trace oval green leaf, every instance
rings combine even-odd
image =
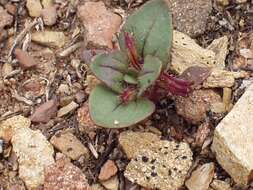
[[[139,89],[138,96],[141,96],[146,89],[155,83],[155,82],[159,77],[161,72],[162,66],[162,62],[156,57],[150,56],[152,55],[147,55],[144,60],[144,64],[142,69],[139,75],[138,79],[140,87]]]
[[[119,128],[128,127],[133,125],[143,120],[148,117],[153,113],[155,109],[155,105],[149,100],[144,98],[140,98],[135,101],[130,102],[127,104],[120,104],[119,102],[118,95],[106,87],[102,85],[97,85],[90,95],[89,100],[89,107],[91,119],[93,120],[96,125],[107,128]]]
[[[167,4],[164,0],[151,0],[145,4],[138,10],[129,16],[120,33],[119,42],[121,50],[127,51],[126,49],[124,37],[124,33],[127,32],[134,38],[135,43],[139,56],[144,57],[147,55],[152,55],[159,58],[162,61],[164,70],[166,68],[169,62],[169,54],[172,43],[172,35],[173,31],[172,24],[172,17]]]
[[[106,53],[100,54],[94,57],[93,61],[91,63],[90,67],[95,76],[103,82],[110,88],[115,91],[119,93],[123,91],[124,87],[123,88],[124,77],[124,73],[126,73],[128,68],[128,59],[127,55],[122,52],[118,51],[111,53]]]

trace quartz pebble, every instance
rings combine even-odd
[[[118,170],[116,165],[115,165],[114,161],[110,160],[108,160],[102,167],[100,171],[99,176],[98,175],[99,180],[108,180],[108,179],[116,174]]]
[[[180,188],[183,184],[187,174],[192,164],[192,153],[190,148],[188,144],[184,143],[177,143],[173,141],[158,141],[147,147],[142,149],[138,153],[130,162],[127,166],[124,174],[127,179],[144,187],[152,189],[169,190],[176,190]]]
[[[26,2],[26,6],[28,10],[30,16],[33,17],[39,17],[41,14],[42,10],[42,6],[40,0],[27,0]]]

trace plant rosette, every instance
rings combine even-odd
[[[191,82],[176,78],[167,73],[170,66],[170,51],[172,44],[172,35],[173,31],[172,24],[172,17],[168,6],[164,0],[151,0],[145,4],[131,15],[127,19],[119,34],[119,41],[120,49],[109,53],[104,53],[96,55],[92,60],[90,67],[93,74],[103,83],[96,86],[91,93],[89,99],[89,107],[91,118],[96,125],[108,128],[120,128],[132,126],[150,116],[155,110],[155,104],[151,101],[157,94],[158,89],[169,92],[175,95],[187,96],[191,89]]]

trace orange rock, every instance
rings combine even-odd
[[[58,102],[55,100],[48,100],[50,101],[46,102],[38,107],[32,115],[31,117],[31,121],[39,123],[39,122],[46,123],[54,116],[56,115]]]
[[[28,69],[36,66],[36,63],[32,56],[31,56],[26,52],[20,49],[15,49],[14,54],[18,60],[21,67],[21,68],[26,69]]]
[[[118,30],[121,24],[121,18],[119,15],[115,14],[109,10],[107,10],[103,2],[101,1],[97,1],[99,2],[88,2],[78,8],[78,14],[79,18],[82,22],[87,31],[87,41],[100,46],[106,46],[110,48],[113,48],[112,40],[113,36]]]
[[[114,161],[110,160],[108,160],[102,167],[100,171],[99,176],[98,175],[99,180],[103,180],[101,181],[107,180],[116,174],[118,170],[116,165],[115,165]]]

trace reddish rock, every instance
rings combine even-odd
[[[44,171],[45,177],[44,186],[44,190],[55,190],[63,189],[84,190],[91,190],[91,188],[89,185],[85,176],[80,169],[72,164],[69,160],[62,158],[58,160],[57,159],[56,163],[45,168],[45,173]]]
[[[101,46],[106,46],[110,48],[114,47],[113,46],[112,41],[113,36],[118,30],[121,24],[121,17],[118,15],[113,13],[109,10],[107,10],[103,2],[101,1],[97,1],[99,2],[87,2],[83,5],[78,8],[78,14],[79,18],[82,22],[87,31],[86,37],[88,42]]]
[[[1,20],[0,25],[0,30],[6,26],[7,26],[11,25],[13,21],[13,17],[9,14],[8,14],[6,10],[4,10],[0,5],[0,22]]]
[[[18,60],[21,67],[21,68],[25,69],[29,69],[36,66],[36,63],[32,56],[31,56],[26,52],[20,49],[15,49],[14,54],[17,59]]]
[[[101,181],[107,180],[116,174],[118,170],[116,165],[115,165],[114,161],[110,160],[108,160],[102,167],[100,171],[99,176],[98,175],[99,180],[103,180]]]
[[[77,110],[77,119],[79,123],[79,130],[82,132],[89,132],[93,130],[97,127],[91,119],[90,116],[88,102],[85,102],[82,107]]]
[[[183,117],[187,121],[193,124],[198,124],[202,122],[205,118],[206,117],[206,113],[210,108],[211,104],[218,102],[221,102],[221,98],[220,95],[213,90],[208,89],[204,90],[200,89],[202,90],[195,90],[187,97],[179,97],[181,96],[176,97],[176,107],[177,113]]]
[[[43,9],[42,13],[42,17],[45,25],[50,26],[54,25],[56,23],[57,19],[57,11],[55,6],[51,6],[53,7],[50,7]]]
[[[31,120],[32,122],[36,122],[47,123],[50,119],[56,115],[57,111],[58,102],[55,100],[48,100],[50,101],[46,102],[38,107],[33,114],[32,113]]]
[[[5,6],[5,8],[8,12],[9,13],[13,15],[15,15],[17,10],[17,7],[11,3],[7,3]]]

